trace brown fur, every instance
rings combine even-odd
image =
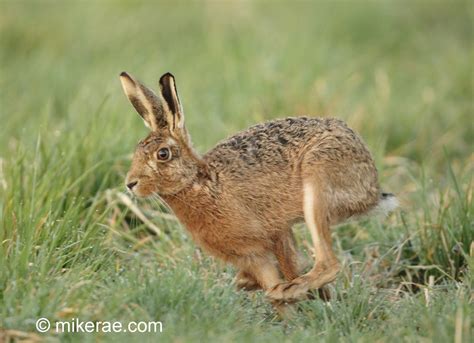
[[[138,183],[131,190],[138,196],[160,195],[190,232],[196,242],[212,255],[231,263],[239,269],[237,284],[243,288],[263,288],[274,302],[295,300],[305,297],[309,290],[322,287],[335,278],[340,266],[331,248],[330,226],[351,217],[366,214],[378,204],[381,198],[376,169],[372,157],[360,137],[341,120],[329,118],[287,118],[256,125],[221,142],[202,157],[194,151],[184,124],[184,118],[172,75],[168,74],[168,87],[161,82],[161,93],[157,96],[127,74],[121,76],[124,90],[153,132],[137,146],[126,184]],[[312,270],[300,278],[291,226],[305,219],[312,234],[317,261]],[[164,162],[157,160],[156,152],[164,147],[171,151],[172,160]],[[137,99],[146,99],[144,104],[136,104]],[[139,86],[135,87],[128,84],[131,80]]]

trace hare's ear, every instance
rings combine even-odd
[[[138,113],[143,119],[145,123],[151,130],[155,131],[168,126],[167,111],[163,105],[163,100],[152,91],[126,72],[123,72],[119,75],[124,92]]]
[[[180,130],[184,128],[184,116],[183,109],[180,102],[175,82],[174,76],[170,73],[167,73],[160,77],[159,83],[161,94],[167,105],[169,111],[169,115],[165,116],[169,119],[168,125],[170,130]]]

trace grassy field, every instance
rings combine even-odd
[[[187,342],[192,341],[397,342],[401,341],[468,342],[472,341],[472,270],[474,263],[473,173],[474,169],[473,6],[470,2],[442,1],[301,2],[177,3],[86,1],[72,3],[13,1],[0,4],[0,340],[131,341]],[[156,88],[158,77],[167,70],[175,73],[189,128],[198,151],[204,152],[225,137],[254,123],[289,115],[337,116],[344,119],[363,136],[374,154],[384,189],[399,194],[403,207],[390,217],[345,224],[334,229],[334,245],[343,265],[329,304],[316,300],[303,302],[293,321],[279,321],[261,293],[236,292],[233,282],[235,270],[207,256],[194,245],[184,229],[162,205],[149,201],[131,201],[124,193],[123,182],[135,144],[148,133],[122,92],[117,75],[124,69]],[[54,321],[78,318],[85,321],[162,321],[163,333],[74,333],[36,332],[35,321],[42,316]],[[310,237],[303,226],[296,228],[298,240],[304,250]]]

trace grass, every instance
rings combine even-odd
[[[271,341],[400,341],[469,342],[472,338],[472,269],[474,265],[473,172],[473,7],[469,2],[319,2],[167,3],[137,2],[80,2],[76,3],[12,1],[0,3],[0,340],[18,339],[80,341]],[[186,113],[187,126],[199,151],[203,152],[227,136],[254,123],[288,115],[329,115],[343,118],[364,137],[376,159],[384,189],[398,193],[403,208],[386,220],[373,219],[342,225],[334,230],[334,245],[344,267],[332,290],[334,297],[328,305],[320,301],[304,301],[293,321],[279,322],[262,294],[237,292],[232,283],[235,270],[205,255],[191,241],[184,229],[162,205],[141,200],[137,207],[121,195],[133,147],[147,132],[122,93],[117,75],[125,69],[154,87],[160,74],[170,70],[175,74]],[[162,321],[164,332],[157,334],[37,333],[34,322],[41,317],[54,320]],[[307,247],[309,237],[303,226],[296,228],[299,244]]]

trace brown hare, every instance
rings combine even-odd
[[[211,254],[232,264],[238,269],[237,286],[248,289],[262,288],[275,304],[293,302],[308,296],[308,291],[321,288],[335,279],[340,267],[332,248],[330,227],[351,218],[371,213],[375,210],[389,212],[398,205],[394,195],[381,192],[374,162],[366,146],[359,136],[339,119],[298,117],[276,120],[256,125],[225,140],[201,157],[194,149],[185,125],[183,109],[178,96],[174,77],[169,72],[159,79],[159,93],[155,93],[124,71],[120,78],[125,94],[151,131],[137,146],[126,182],[128,189],[139,197],[158,195],[166,202],[189,231],[196,243]],[[304,220],[311,234],[315,257],[314,265],[310,271],[300,277],[291,225]]]

